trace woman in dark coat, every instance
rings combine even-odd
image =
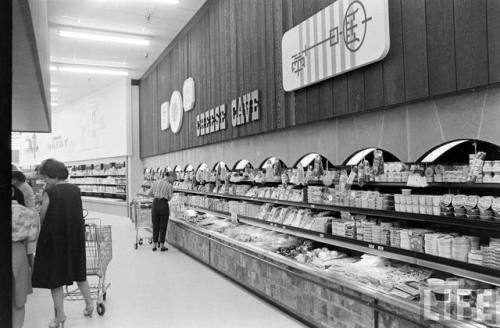
[[[66,318],[63,305],[63,285],[72,285],[75,280],[86,302],[84,316],[91,316],[93,311],[89,287],[86,276],[85,231],[80,191],[78,187],[64,181],[68,178],[68,171],[64,164],[53,159],[48,159],[42,162],[39,172],[44,178],[47,185],[43,195],[41,214],[41,229],[38,241],[32,280],[33,287],[51,289],[55,312],[55,319],[49,324],[51,328],[63,327]]]

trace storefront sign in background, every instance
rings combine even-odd
[[[52,133],[29,134],[25,134],[24,147],[20,161],[20,165],[29,165],[38,164],[46,158],[54,158],[66,162],[81,161],[83,160],[127,156],[127,112],[129,108],[127,101],[129,95],[130,81],[120,80],[97,92],[70,103],[60,105],[52,111]]]
[[[383,59],[387,55],[390,46],[388,0],[339,0],[324,9],[283,34],[282,42],[282,58],[283,86],[286,91],[293,91],[343,73],[347,72]]]

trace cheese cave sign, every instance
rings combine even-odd
[[[259,120],[259,93],[257,89],[251,92],[232,100],[231,104],[232,122],[232,126],[234,127],[242,125],[247,124],[254,121]]]
[[[231,101],[231,125],[235,127],[250,123],[259,120],[260,116],[259,111],[260,111],[259,90],[254,90]],[[226,119],[227,118],[226,105],[222,104],[196,116],[196,136],[202,136],[219,131],[225,130],[227,128]]]

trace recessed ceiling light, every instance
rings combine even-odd
[[[89,68],[79,67],[63,66],[59,68],[59,71],[69,72],[80,73],[86,73],[95,74],[108,75],[127,76],[128,72],[126,71],[116,70],[97,68],[93,68],[87,67]]]
[[[150,40],[143,38],[132,37],[120,35],[114,35],[98,33],[86,32],[59,29],[58,33],[60,36],[79,39],[107,42],[126,44],[135,45],[146,46],[150,44]]]
[[[91,66],[77,66],[59,65],[54,67],[53,71],[66,72],[78,73],[91,74],[107,75],[124,76],[128,76],[128,71],[124,70],[118,70],[105,67]]]
[[[55,107],[59,105],[58,104],[57,102],[51,102],[51,107]]]
[[[50,87],[50,92],[57,93],[58,91],[58,89],[54,87]]]

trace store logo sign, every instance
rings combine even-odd
[[[244,95],[232,100],[231,104],[232,122],[232,126],[234,127],[250,123],[254,121],[259,120],[259,90],[255,90]]]
[[[493,289],[453,289],[446,285],[443,285],[437,288],[421,287],[421,299],[420,303],[422,315],[424,319],[440,322],[448,322],[451,320],[465,321],[470,322],[471,320],[486,323],[487,325],[492,324],[498,325],[500,321],[500,303],[498,297],[497,291]]]
[[[196,116],[196,135],[201,136],[205,135],[226,129],[226,106],[227,105],[223,104]]]
[[[361,67],[383,59],[387,55],[390,46],[388,0],[339,0],[283,34],[282,43],[282,56],[283,86],[286,91],[293,91],[329,78]]]
[[[260,119],[260,109],[259,90],[255,90],[246,94],[236,98],[231,101],[231,121],[232,127],[236,127],[256,121]],[[226,120],[227,116],[226,109],[226,105],[223,104],[196,116],[196,136],[202,136],[227,129]]]

